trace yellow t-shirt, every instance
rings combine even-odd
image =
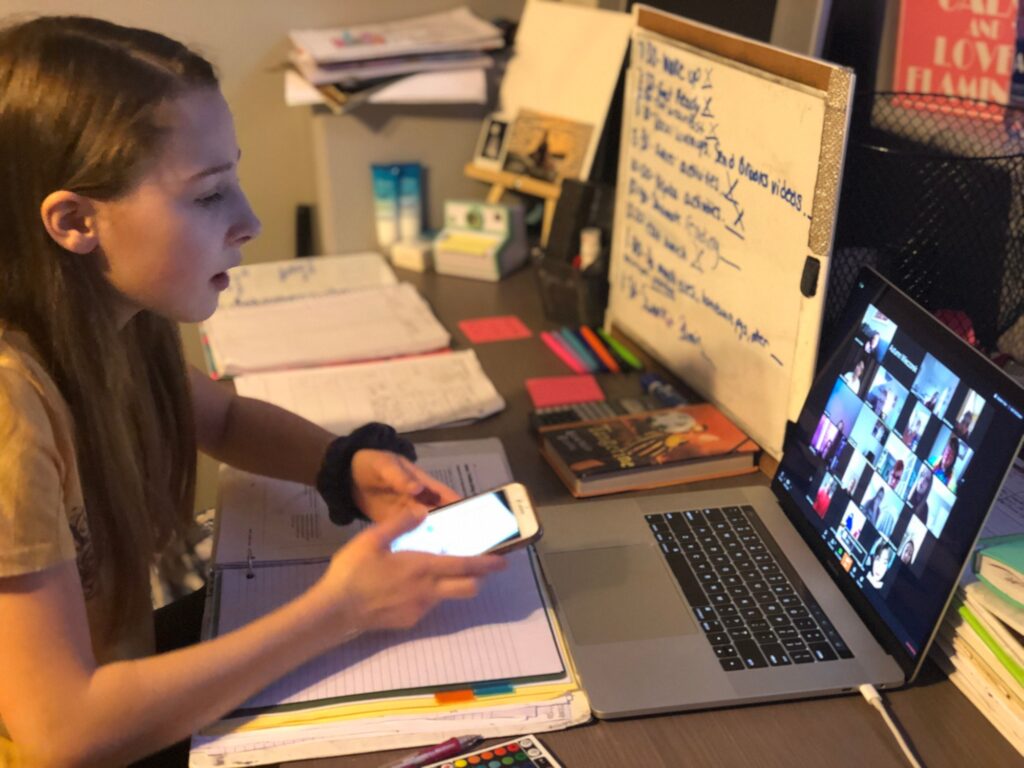
[[[101,629],[114,606],[109,572],[94,561],[77,464],[71,413],[55,383],[42,366],[26,335],[0,325],[0,578],[39,571],[74,559],[77,563],[86,604],[95,657],[98,664],[150,655],[154,649],[152,616],[148,606],[141,606],[112,639],[101,638]],[[4,757],[4,728],[0,712],[0,758]],[[4,663],[0,658],[0,680]]]

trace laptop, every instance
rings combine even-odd
[[[588,501],[542,508],[545,535],[536,548],[585,691],[598,718],[610,718],[843,693],[867,682],[881,689],[905,685],[917,675],[993,502],[1024,438],[1024,395],[1017,384],[874,271],[859,274],[838,332],[842,339],[812,385],[798,421],[789,425],[780,464],[771,484]]]

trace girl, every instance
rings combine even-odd
[[[946,485],[950,485],[953,478],[954,470],[954,466],[959,454],[959,439],[954,435],[950,435],[947,443],[933,464],[934,476]]]
[[[212,313],[241,247],[260,227],[237,183],[238,150],[231,117],[208,62],[162,35],[85,18],[40,18],[0,31],[0,653],[4,671],[0,694],[0,762],[35,765],[122,764],[177,742],[228,711],[281,675],[360,631],[411,626],[441,599],[471,597],[483,575],[502,567],[498,557],[454,558],[390,552],[389,541],[418,524],[429,506],[456,496],[410,463],[411,447],[383,425],[368,425],[344,440],[273,406],[232,395],[183,363],[176,323],[201,321]],[[337,553],[320,581],[295,600],[234,633],[155,656],[149,570],[168,548],[180,543],[192,519],[196,447],[246,470],[317,485],[336,518],[345,521],[360,511],[376,522]]]

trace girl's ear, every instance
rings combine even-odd
[[[98,234],[96,224],[96,209],[93,201],[86,197],[66,190],[59,190],[49,194],[41,204],[40,213],[45,228],[50,236],[58,245],[71,252],[84,255],[93,252],[98,244]]]

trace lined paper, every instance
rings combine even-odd
[[[343,435],[370,421],[389,423],[401,433],[482,418],[503,409],[506,404],[484,372],[474,351],[465,351],[357,365],[335,366],[263,373],[240,376],[234,381],[238,394],[271,402]]]
[[[366,633],[310,662],[263,690],[243,705],[244,709],[421,688],[435,689],[442,686],[471,686],[478,682],[560,674],[565,672],[531,567],[527,550],[508,554],[508,568],[486,579],[478,596],[470,600],[443,602],[411,630]],[[220,571],[221,607],[217,634],[223,634],[255,619],[299,595],[319,578],[326,569],[326,562],[280,566],[268,564],[256,570],[255,578],[247,578],[244,568]]]

